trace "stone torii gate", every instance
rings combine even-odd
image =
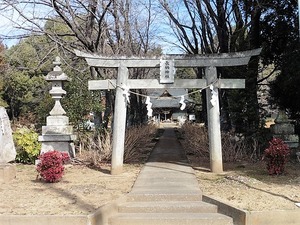
[[[223,172],[220,120],[218,92],[219,88],[233,89],[238,88],[245,88],[245,79],[219,79],[217,82],[217,67],[223,67],[247,65],[252,56],[259,55],[261,48],[248,51],[232,53],[201,55],[166,55],[162,58],[121,57],[105,57],[97,55],[85,53],[75,50],[76,55],[85,58],[89,66],[103,68],[118,68],[117,80],[93,80],[89,81],[89,90],[95,90],[116,89],[115,105],[113,129],[113,143],[111,167],[111,174],[114,175],[122,173],[123,163],[126,122],[127,98],[124,94],[124,89],[160,89],[183,88],[187,89],[196,88],[211,87],[206,89],[207,101],[208,128],[210,160],[210,168],[212,173],[219,173]],[[157,79],[128,79],[128,68],[154,68],[159,66],[164,72],[165,77],[161,77],[160,81]],[[169,71],[169,65],[173,66],[177,68],[205,67],[205,79],[172,79],[174,75],[175,71]],[[210,101],[214,98],[214,102]]]

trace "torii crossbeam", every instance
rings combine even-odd
[[[113,144],[111,168],[111,174],[118,174],[122,173],[123,163],[126,122],[126,113],[127,105],[126,96],[124,96],[122,87],[132,89],[157,89],[161,88],[165,89],[178,88],[202,88],[213,84],[212,89],[206,89],[207,103],[208,126],[210,161],[210,167],[212,172],[217,173],[223,172],[222,152],[221,141],[220,117],[219,108],[219,99],[215,98],[214,104],[210,101],[214,95],[218,95],[218,88],[234,89],[239,88],[245,88],[245,79],[220,79],[216,84],[217,76],[217,67],[223,67],[247,65],[252,56],[256,56],[260,54],[261,49],[254,49],[254,50],[232,53],[201,55],[164,55],[163,60],[172,60],[175,68],[205,67],[205,79],[176,79],[171,83],[162,83],[156,79],[128,79],[128,68],[151,68],[160,67],[161,62],[161,58],[122,57],[105,57],[98,55],[85,53],[75,50],[76,55],[85,58],[89,66],[103,68],[118,68],[118,75],[116,80],[93,80],[89,81],[89,90],[95,90],[116,89],[115,107],[113,129]]]

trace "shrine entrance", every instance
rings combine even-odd
[[[219,173],[223,172],[220,120],[219,104],[218,89],[223,88],[228,89],[245,88],[245,79],[218,79],[217,74],[217,67],[226,67],[247,65],[251,57],[260,54],[261,48],[249,51],[230,53],[203,55],[165,55],[160,58],[122,57],[106,57],[85,53],[75,50],[76,55],[80,57],[84,57],[90,67],[109,68],[118,68],[118,75],[116,80],[91,80],[88,85],[90,90],[99,90],[116,89],[115,105],[113,129],[113,143],[111,167],[111,174],[115,175],[122,173],[123,163],[127,103],[130,89],[170,89],[177,88],[206,90],[208,123],[209,148],[210,156],[210,168],[212,173]],[[160,79],[128,79],[128,68],[160,68]],[[203,66],[205,73],[205,79],[174,79],[175,73],[175,68],[198,68]],[[151,114],[151,102],[148,95],[146,102],[149,115]],[[179,101],[184,107],[184,97]]]
[[[156,89],[155,90],[149,89],[147,91],[147,96],[149,96],[151,100],[152,106],[153,111],[151,120],[157,124],[161,123],[174,122],[180,122],[181,125],[184,120],[188,120],[188,110],[193,102],[189,97],[190,94],[187,89]],[[185,96],[183,100],[187,107],[182,108],[181,96]]]

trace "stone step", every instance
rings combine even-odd
[[[137,193],[141,192],[150,194],[151,193],[155,194],[156,193],[167,193],[174,194],[179,193],[177,194],[183,193],[192,194],[190,193],[197,194],[195,193],[200,194],[202,193],[199,191],[199,187],[195,186],[185,185],[187,186],[182,185],[174,186],[176,185],[170,186],[172,185],[168,186],[167,185],[163,186],[152,186],[135,187],[132,189],[132,193]]]
[[[166,185],[170,184],[173,185],[175,184],[180,185],[186,183],[188,180],[188,182],[197,186],[199,186],[196,179],[192,179],[188,177],[182,178],[178,177],[178,174],[176,178],[176,176],[172,177],[164,177],[155,179],[145,178],[140,178],[137,180],[136,181],[135,186],[147,185],[151,184],[150,185],[158,186],[156,185]]]
[[[133,191],[127,195],[127,201],[132,202],[136,201],[140,202],[157,201],[202,201],[202,196],[201,192],[193,192],[181,193],[178,191],[171,193],[165,192],[167,193],[160,193],[155,191],[146,193],[140,192],[138,191],[136,192]]]
[[[171,201],[165,202],[160,201],[156,202],[127,202],[120,205],[119,206],[119,212],[122,213],[217,213],[217,206],[212,204],[207,203],[200,201],[185,201],[187,202],[179,201]]]
[[[130,193],[126,195],[126,200],[119,204],[116,213],[112,215],[108,219],[108,225],[201,225],[233,225],[233,219],[227,216],[218,213],[217,206],[202,201],[202,193],[197,179],[192,168],[188,163],[180,144],[177,141],[173,130],[166,130],[159,142],[155,147],[148,161],[140,173]]]
[[[233,225],[233,221],[232,218],[216,213],[154,213],[156,214],[150,213],[118,213],[117,215],[109,219],[109,225],[200,225],[198,224],[205,225]]]

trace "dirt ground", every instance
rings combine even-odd
[[[20,165],[16,165],[17,171],[17,175],[15,179],[8,183],[0,185],[0,214],[8,214],[23,215],[28,214],[32,215],[41,214],[53,215],[80,214],[88,214],[93,212],[101,206],[124,195],[129,192],[140,170],[141,165],[125,165],[123,174],[115,176],[110,175],[110,165],[103,164],[100,168],[93,169],[83,165],[67,165],[65,169],[65,173],[61,181],[57,183],[45,183],[44,181],[37,179],[37,173],[33,165]]]
[[[224,163],[224,173],[220,174],[213,174],[208,172],[209,164],[208,162],[199,163],[199,160],[191,159],[189,160],[191,161],[201,188],[204,194],[241,209],[252,211],[288,210],[296,209],[300,209],[295,203],[299,203],[300,207],[300,163],[298,162],[288,163],[286,166],[284,175],[272,176],[268,175],[265,162],[250,163],[244,162],[228,163]]]
[[[130,192],[136,178],[142,166],[124,164],[124,174],[115,176],[109,175],[110,166],[104,164],[99,168],[95,169],[82,165],[70,165],[66,167],[63,179],[57,183],[46,183],[40,180],[36,179],[37,173],[34,165],[16,165],[17,171],[17,178],[8,183],[0,185],[0,214],[13,214],[17,215],[34,214],[46,214],[50,215],[55,214],[59,215],[66,214],[88,214],[94,211],[101,206]],[[263,163],[250,164],[250,163],[224,164],[225,172],[218,175],[208,172],[208,163],[203,162],[199,164],[199,160],[191,159],[197,177],[201,188],[205,194],[242,209],[251,210],[300,209],[294,204],[300,202],[300,163],[294,163],[287,166],[285,175],[277,176],[271,176],[267,175],[265,167]]]

